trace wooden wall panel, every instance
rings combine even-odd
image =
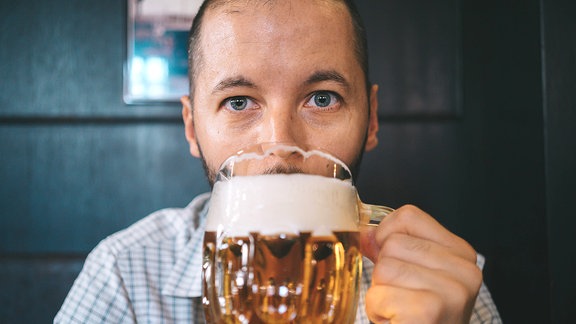
[[[62,257],[54,255],[50,256],[15,258],[0,257],[0,322],[4,324],[47,323],[52,323],[54,317],[58,311],[82,266],[84,260],[82,256],[74,257]]]
[[[574,203],[576,196],[576,36],[576,2],[569,0],[549,0],[543,2],[544,40],[544,71],[546,94],[545,100],[546,164],[547,182],[546,180],[547,195],[546,200],[547,206],[551,283],[551,302],[552,314],[551,323],[568,323],[576,319],[576,309],[574,305],[576,297],[576,253],[574,249],[576,237],[576,221],[574,209]]]
[[[406,0],[365,1],[356,1],[365,19],[369,40],[371,81],[380,85],[379,101],[380,105],[380,117],[386,119],[414,119],[430,117],[439,118],[456,118],[461,112],[461,50],[460,5],[458,0],[438,0],[434,1]]]
[[[375,151],[366,154],[359,185],[364,200],[397,206],[409,202],[423,207],[447,227],[466,239],[487,258],[485,278],[505,322],[549,322],[549,282],[545,198],[545,175],[540,33],[540,1],[494,1],[429,2],[399,1],[360,2],[373,9],[364,11],[383,34],[371,46],[374,79],[381,84],[381,120],[380,145]],[[433,62],[436,54],[451,60],[461,70],[444,69],[442,78],[460,81],[460,85],[448,91],[460,92],[450,100],[462,103],[458,114],[416,112],[411,115],[410,99],[415,88],[423,95],[435,86],[422,67]],[[455,26],[457,30],[451,30],[434,39],[436,29],[422,30],[428,22]],[[403,74],[406,79],[417,77],[421,82],[414,88],[398,79],[396,83],[385,81]],[[423,107],[435,107],[434,98],[421,96]],[[420,50],[407,50],[401,45],[419,42]],[[401,100],[391,105],[408,112],[396,115],[388,103],[394,100]],[[450,43],[448,52],[444,52],[445,40]],[[402,65],[395,70],[388,66],[397,63]],[[392,42],[388,35],[394,35],[398,39]],[[416,34],[405,33],[407,28]],[[395,21],[391,26],[385,21]]]
[[[2,160],[0,195],[5,203],[0,204],[0,223],[3,233],[0,237],[0,253],[87,253],[104,237],[131,224],[149,213],[161,208],[173,206],[185,206],[196,194],[209,190],[199,161],[190,156],[181,125],[173,123],[95,124],[74,124],[34,125],[3,125],[0,129],[0,149],[3,153]]]

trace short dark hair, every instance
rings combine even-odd
[[[192,98],[195,79],[195,74],[202,62],[199,47],[200,32],[202,23],[206,10],[216,8],[231,2],[234,0],[205,0],[200,7],[192,24],[189,35],[188,44],[188,62],[190,86],[190,95]],[[364,23],[356,6],[353,0],[332,0],[336,2],[344,3],[350,13],[353,25],[355,40],[355,50],[357,58],[365,77],[365,81],[366,89],[368,93],[370,88],[369,73],[368,49],[366,31]]]

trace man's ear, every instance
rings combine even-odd
[[[182,96],[180,100],[182,104],[182,116],[185,127],[185,135],[187,140],[189,144],[190,152],[194,157],[200,158],[200,153],[199,148],[196,137],[194,126],[194,121],[191,102],[189,96]]]
[[[370,90],[370,108],[368,126],[366,142],[365,147],[365,151],[369,151],[375,148],[378,144],[378,139],[377,134],[379,129],[378,114],[378,85],[374,84]]]

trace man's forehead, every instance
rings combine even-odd
[[[293,66],[299,69],[308,66],[309,70],[325,70],[338,71],[349,77],[350,69],[357,69],[346,65],[360,63],[360,69],[363,70],[361,61],[357,55],[355,27],[352,13],[343,0],[217,0],[211,2],[205,9],[203,21],[199,35],[195,55],[195,73],[223,74],[224,70],[232,75],[248,76],[250,70],[258,67],[257,71],[284,71],[291,71]],[[326,59],[313,59],[327,52],[333,53]],[[300,77],[307,78],[309,74]],[[195,74],[195,78],[201,75]]]
[[[300,2],[314,3],[321,4],[330,4],[339,3],[341,4],[345,2],[344,0],[205,0],[207,8],[214,9],[222,8],[227,6],[231,8],[235,7],[240,8],[252,7],[256,5],[274,6],[275,5],[281,4],[296,5]]]
[[[298,27],[302,32],[307,26],[320,31],[317,24],[320,20],[325,25],[338,25],[340,30],[339,38],[347,34],[346,29],[352,29],[353,25],[350,13],[342,0],[217,0],[208,6],[205,15],[206,22],[202,25],[208,31],[201,34],[211,40],[219,35],[210,34],[214,29],[231,31],[227,28],[231,23],[231,19],[237,22],[250,23],[243,28],[248,28],[260,19],[265,19],[269,24],[291,26],[291,30],[295,31]],[[262,29],[256,34],[249,35],[256,40],[267,29]]]
[[[310,6],[325,6],[323,7],[333,6],[345,8],[343,0],[211,0],[213,1],[207,0],[210,2],[207,6],[207,12],[212,11],[227,14],[237,14],[254,12],[254,10],[262,9],[266,9],[270,10],[280,8],[288,9],[284,12],[290,15],[291,9],[304,4]]]
[[[351,17],[343,10],[326,3],[335,3],[335,0],[286,0],[269,2],[261,0],[244,0],[240,1],[227,1],[227,3],[207,12],[200,37],[201,41],[202,53],[208,55],[215,55],[219,58],[226,56],[237,58],[247,58],[250,52],[255,55],[251,58],[276,52],[278,60],[289,52],[293,61],[297,59],[304,59],[314,54],[332,50],[340,56],[348,56],[354,52],[354,33]],[[318,10],[313,9],[318,6]]]

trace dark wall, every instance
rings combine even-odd
[[[543,29],[543,43],[546,50],[543,60],[545,98],[544,102],[545,120],[546,193],[549,247],[550,272],[552,323],[572,323],[576,317],[576,275],[576,259],[574,250],[576,238],[576,220],[573,206],[576,198],[576,39],[576,2],[570,0],[544,1],[542,8],[545,22]]]
[[[366,0],[358,2],[369,29],[372,80],[381,85],[380,147],[366,155],[358,184],[364,201],[395,206],[410,202],[423,207],[453,231],[470,241],[487,259],[485,278],[506,323],[567,322],[576,315],[570,308],[575,300],[573,252],[566,248],[575,244],[573,212],[567,207],[575,196],[575,144],[576,45],[568,30],[574,30],[575,5],[569,0],[476,1]],[[116,0],[0,1],[0,323],[38,323],[51,321],[89,252],[101,239],[160,208],[185,205],[198,193],[208,190],[200,163],[189,156],[178,105],[128,106],[122,102],[122,75],[125,46],[126,3]]]
[[[452,79],[458,81],[456,98],[441,100],[445,105],[456,104],[456,109],[430,110],[426,104],[423,111],[408,114],[388,113],[396,110],[383,106],[381,145],[375,156],[369,154],[362,175],[372,172],[378,174],[376,179],[362,179],[362,191],[369,200],[396,206],[405,203],[415,203],[428,211],[450,229],[467,239],[479,252],[486,256],[485,278],[505,323],[545,323],[550,321],[548,248],[546,214],[543,87],[541,67],[540,2],[536,0],[514,1],[393,1],[369,2],[363,9],[373,18],[369,23],[372,46],[379,46],[380,57],[372,57],[372,62],[378,70],[378,60],[387,59],[388,63],[404,67],[396,81],[402,82],[403,98],[413,98],[414,94],[406,90],[405,79],[426,80],[419,88],[418,93],[430,94],[421,101],[435,102],[432,97],[438,97],[438,85],[449,84]],[[456,49],[457,57],[452,57],[455,68],[445,67],[441,76],[430,80],[429,71],[438,65],[438,60],[428,61],[439,53],[444,57],[452,53],[446,51],[446,46]],[[388,25],[378,19],[380,13],[391,8],[405,16],[404,24]],[[391,69],[386,69],[372,78],[388,80]],[[399,48],[416,48],[420,54],[405,55]],[[403,37],[380,39],[388,34],[401,33]],[[423,45],[410,47],[411,38]],[[403,108],[411,104],[410,99],[400,103]],[[385,93],[381,101],[388,103]],[[447,25],[455,28],[442,28]]]
[[[125,36],[126,4],[122,1],[1,1],[0,72],[2,85],[0,95],[1,195],[0,218],[0,252],[8,254],[53,253],[84,254],[105,236],[132,223],[148,213],[162,207],[185,205],[192,196],[207,189],[200,163],[188,155],[178,106],[127,106],[122,102],[123,67]]]
[[[0,0],[0,323],[50,323],[81,268],[85,256],[100,240],[160,208],[185,205],[197,194],[208,190],[200,163],[189,156],[178,106],[127,106],[122,101],[126,3],[118,0],[102,0],[10,1]]]

